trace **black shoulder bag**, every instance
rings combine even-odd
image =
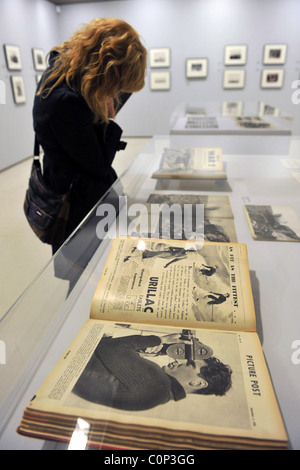
[[[44,243],[52,245],[60,245],[66,240],[66,231],[69,214],[70,204],[69,198],[71,189],[65,194],[57,194],[47,187],[44,181],[41,168],[40,157],[39,144],[35,136],[34,154],[28,188],[25,195],[24,208],[25,215],[30,226],[38,238]]]

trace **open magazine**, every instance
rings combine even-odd
[[[224,168],[221,148],[195,148],[165,148],[162,155],[159,167],[152,175],[152,178],[179,178],[202,179],[228,179]]]
[[[233,119],[239,128],[254,129],[267,129],[275,127],[270,123],[266,121],[259,116],[242,116],[240,117],[233,117]]]
[[[257,333],[246,248],[243,244],[221,244],[205,242],[201,247],[195,242],[179,240],[156,240],[122,237],[114,240],[92,302],[90,318],[26,408],[17,431],[23,435],[69,442],[75,429],[84,429],[89,447],[126,449],[241,449],[282,448],[287,445],[287,437]]]
[[[146,205],[138,218],[131,223],[131,231],[130,235],[144,237],[195,240],[203,239],[201,240],[216,242],[237,242],[237,237],[235,229],[233,214],[228,196],[217,195],[173,194],[153,193],[148,196]]]

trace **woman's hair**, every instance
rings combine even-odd
[[[147,56],[147,50],[142,44],[135,29],[124,21],[112,18],[99,18],[92,21],[73,34],[71,38],[60,46],[51,50],[59,52],[52,67],[45,73],[44,80],[38,92],[42,97],[46,97],[65,79],[68,86],[82,95],[93,113],[95,121],[101,120],[107,123],[108,119],[106,101],[112,97],[118,98],[119,92],[136,92],[144,87]]]

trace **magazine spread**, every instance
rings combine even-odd
[[[171,193],[173,194],[157,193],[151,193],[147,199],[147,203],[156,204],[179,204],[183,206],[186,204],[203,204],[205,212],[205,217],[210,218],[232,218],[234,217],[232,209],[230,204],[230,200],[229,196],[221,195],[208,195],[182,194]]]
[[[208,116],[202,117],[204,116],[194,115],[192,116],[186,115],[186,119],[185,128],[188,129],[215,129],[219,128],[219,125],[216,117],[212,116]]]
[[[283,241],[300,242],[300,219],[293,208],[291,206],[283,205],[246,205],[244,208],[251,232],[253,238],[258,240],[279,241]]]
[[[152,178],[184,178],[207,179],[227,179],[227,176],[224,170],[223,165],[222,148],[166,148],[163,152],[158,170],[152,174]]]
[[[275,127],[270,123],[266,121],[259,116],[243,116],[241,117],[233,117],[234,120],[239,128],[256,129],[267,129]]]
[[[264,449],[287,448],[287,436],[256,330],[246,246],[242,244],[183,241],[118,237],[113,242],[92,302],[90,317],[25,409],[17,430],[21,435],[70,443],[77,429],[84,434],[88,447],[112,449],[172,449]]]
[[[235,229],[233,215],[228,196],[192,195],[151,193],[149,196],[143,211],[130,227],[131,231],[130,235],[133,236],[190,240],[203,240],[215,242],[238,242]]]
[[[286,446],[287,437],[257,334],[240,332],[224,332],[209,330],[196,330],[192,332],[193,339],[205,352],[202,359],[195,360],[193,368],[174,356],[172,348],[184,348],[183,330],[172,327],[159,327],[137,324],[127,324],[89,320],[82,329],[27,407],[17,432],[30,436],[69,441],[79,421],[84,423],[89,446],[138,449],[169,449],[280,448]],[[186,374],[197,373],[198,380],[189,385],[181,370]],[[211,369],[220,377],[215,383],[205,372]],[[181,342],[175,343],[177,337]]]
[[[255,314],[250,279],[246,244],[202,242],[177,240],[119,237],[114,240],[92,302],[91,318],[115,321],[181,326],[190,328],[199,327],[233,330],[255,331]]]

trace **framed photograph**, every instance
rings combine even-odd
[[[245,45],[230,45],[225,47],[225,56],[224,61],[225,65],[229,65],[231,66],[238,65],[245,65],[247,60],[247,46]]]
[[[187,59],[186,60],[186,77],[189,78],[203,78],[207,77],[208,69],[208,59],[206,58],[189,58]]]
[[[246,76],[245,70],[226,70],[224,71],[223,82],[223,88],[226,89],[240,89],[244,88],[245,84],[245,74]]]
[[[46,65],[45,58],[44,50],[40,49],[32,48],[32,52],[34,67],[36,71],[43,71],[46,69]]]
[[[284,73],[284,69],[264,69],[263,71],[262,69],[261,80],[261,87],[264,88],[281,88],[283,85]]]
[[[153,90],[169,90],[170,88],[170,73],[171,72],[168,71],[164,72],[151,72],[150,77],[150,89]]]
[[[152,48],[154,49],[150,49],[149,53],[150,67],[153,68],[161,68],[170,67],[170,48]]]
[[[14,101],[17,104],[21,104],[26,102],[26,96],[25,91],[24,80],[22,76],[18,75],[14,76],[11,76],[12,89],[13,93]]]
[[[266,45],[264,46],[263,59],[263,64],[266,65],[281,65],[285,64],[287,51],[287,46],[285,45],[279,45],[274,44],[270,45]]]
[[[10,45],[4,45],[4,49],[6,60],[8,70],[16,71],[22,69],[22,64],[20,48],[18,46]]]

